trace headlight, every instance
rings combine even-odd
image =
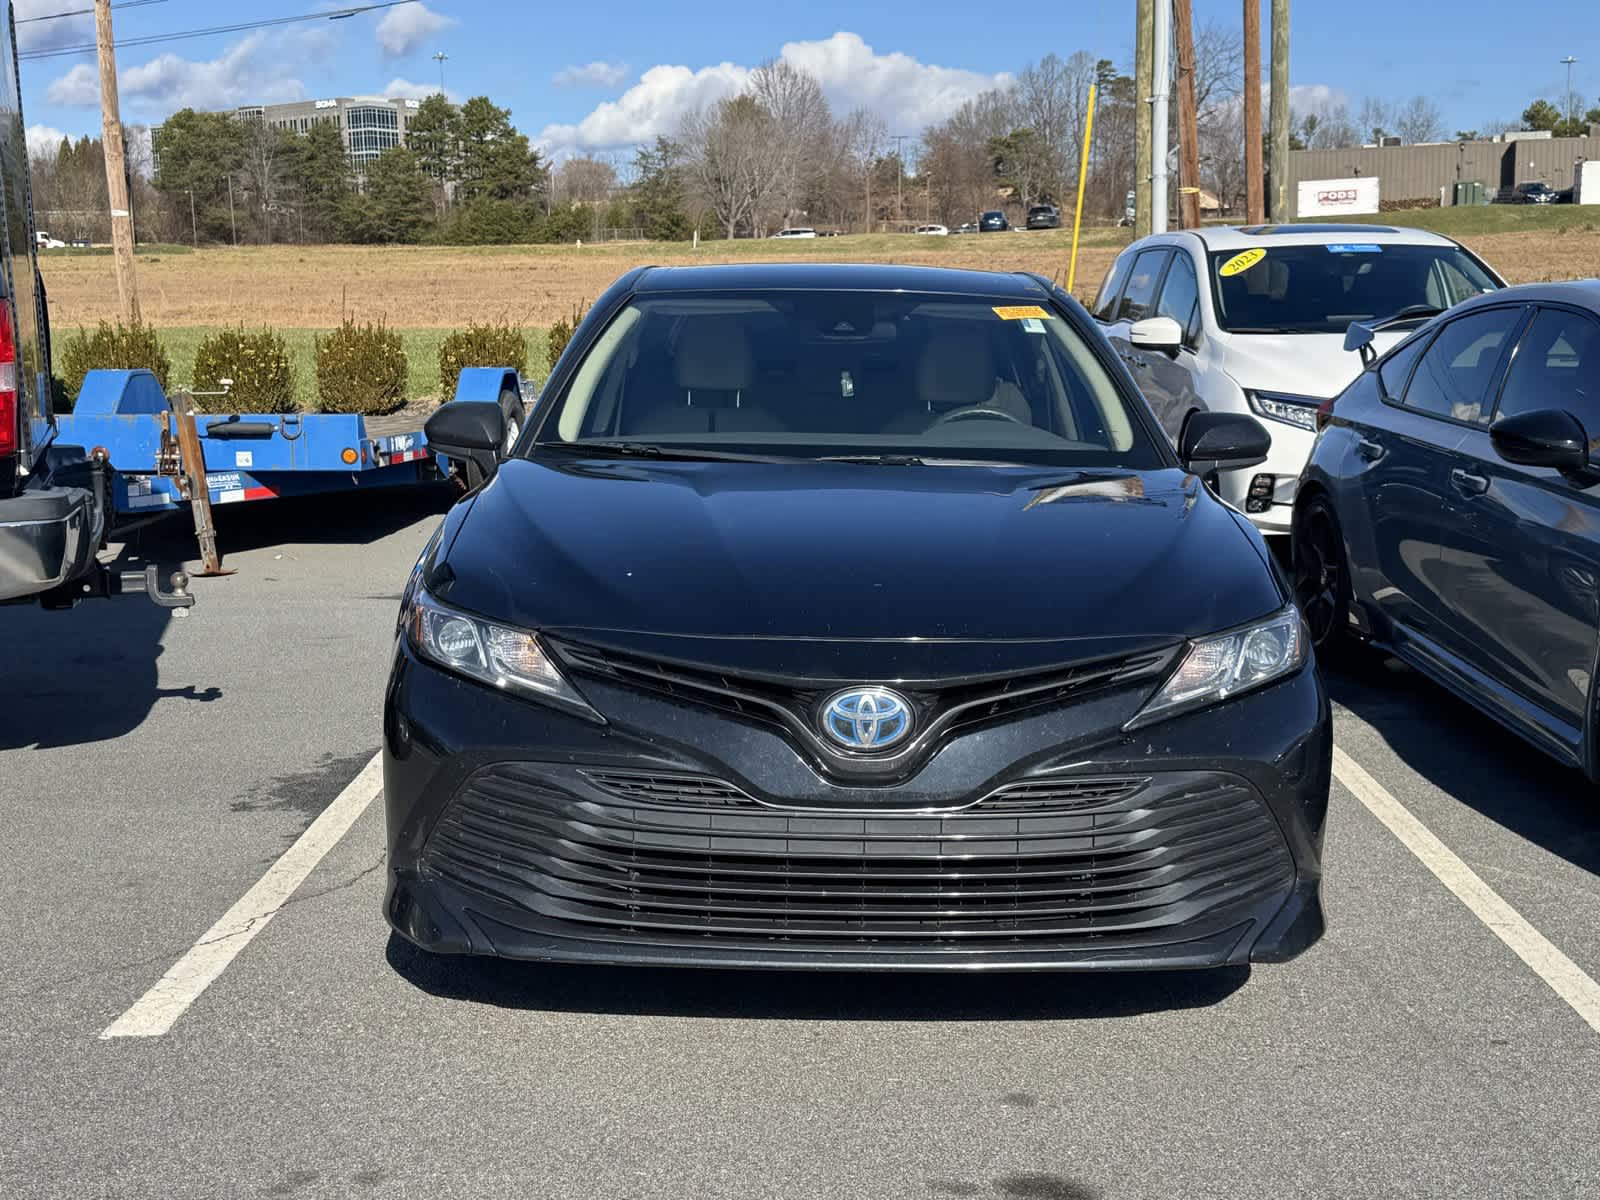
[[[1292,605],[1271,618],[1248,627],[1192,642],[1174,674],[1125,728],[1132,729],[1192,709],[1210,705],[1293,674],[1306,663],[1309,643],[1302,618]]]
[[[1245,393],[1250,405],[1259,415],[1312,432],[1316,430],[1316,414],[1318,407],[1325,402],[1322,398],[1246,389]]]
[[[421,656],[441,667],[498,688],[556,702],[575,709],[596,720],[602,719],[565,679],[534,633],[492,623],[447,607],[419,587],[413,599],[409,624],[413,646]]]

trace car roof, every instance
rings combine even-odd
[[[1456,244],[1452,239],[1426,230],[1375,224],[1350,224],[1307,223],[1274,225],[1207,227],[1178,234],[1158,235],[1170,240],[1175,236],[1198,236],[1208,249],[1214,251],[1242,250],[1260,247],[1310,245],[1351,242],[1407,245],[1452,246]]]
[[[1510,302],[1533,303],[1541,302],[1566,304],[1587,308],[1600,315],[1600,278],[1567,281],[1531,283],[1512,286],[1470,298],[1451,310],[1452,314],[1465,308],[1501,304]]]
[[[881,264],[753,263],[650,268],[634,284],[635,293],[746,291],[751,290],[894,291],[1038,299],[1049,294],[1040,282],[1025,275],[948,268]]]

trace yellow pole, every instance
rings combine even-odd
[[[1096,84],[1091,83],[1088,98],[1088,108],[1082,148],[1073,231],[1067,290],[1070,295],[1074,285],[1088,164],[1096,99]]]

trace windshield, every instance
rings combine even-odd
[[[1351,323],[1384,317],[1411,307],[1443,310],[1470,297],[1502,286],[1476,259],[1460,247],[1355,243],[1299,245],[1213,252],[1210,257],[1218,327],[1233,333],[1344,333]]]
[[[1080,334],[1047,307],[994,298],[812,291],[722,294],[666,294],[637,298],[614,318],[585,356],[542,427],[541,443],[612,443],[611,449],[743,452],[812,459],[887,456],[1152,469],[1168,462]]]

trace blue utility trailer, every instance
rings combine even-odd
[[[194,515],[205,573],[221,573],[209,511],[215,505],[413,485],[449,477],[451,465],[430,452],[416,416],[370,418],[355,414],[208,414],[195,412],[186,395],[167,396],[148,370],[98,370],[87,373],[72,413],[58,417],[59,442],[83,447],[86,454],[109,468],[108,512],[112,534],[158,516],[190,509]],[[517,371],[505,368],[469,368],[462,371],[455,398],[498,400],[519,425],[524,417],[523,385]]]

